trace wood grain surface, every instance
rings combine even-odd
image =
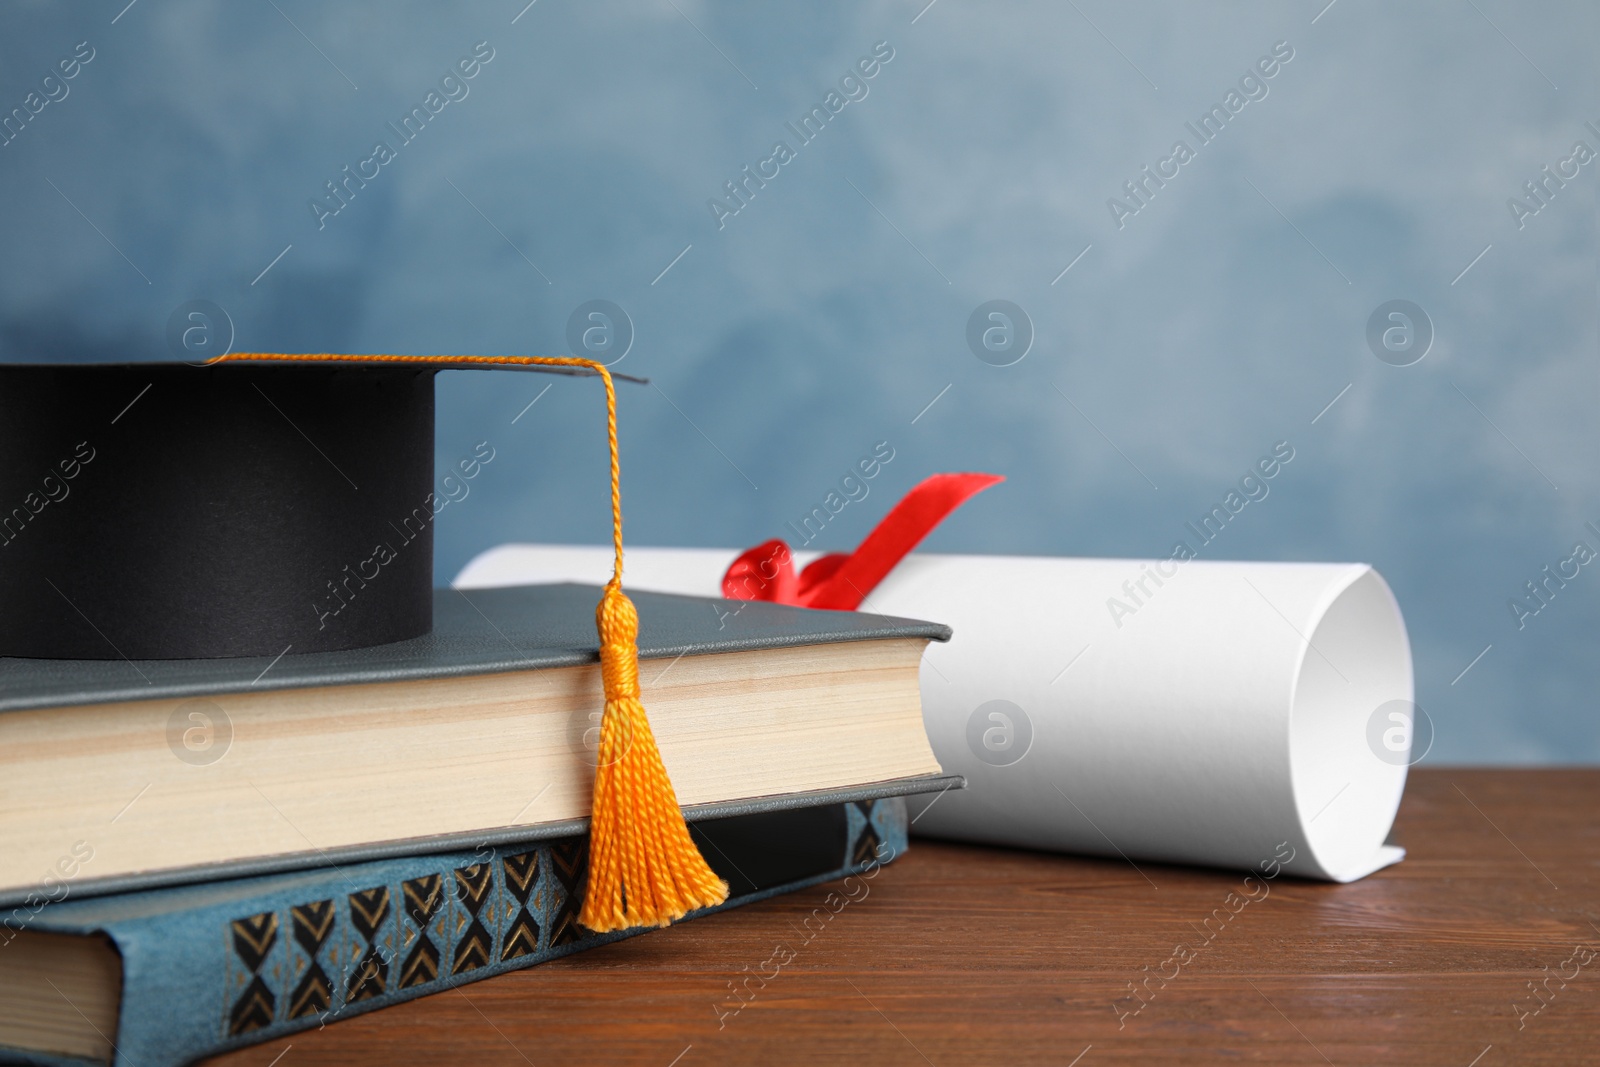
[[[1439,770],[1414,770],[1394,836],[1410,853],[1402,864],[1346,887],[1295,881],[1250,882],[1232,873],[920,841],[845,904],[837,883],[707,918],[211,1060],[239,1067],[387,1064],[563,1065],[612,1062],[667,1067],[801,1063],[1074,1065],[1223,1063],[1475,1065],[1600,1063],[1600,770]],[[764,971],[773,978],[752,978],[741,1001],[729,986]]]

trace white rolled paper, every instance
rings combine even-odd
[[[946,622],[955,638],[929,648],[920,673],[925,726],[943,769],[967,776],[969,787],[923,803],[913,829],[926,835],[1128,858],[1251,869],[1293,853],[1283,869],[1302,876],[1346,883],[1403,858],[1403,849],[1385,843],[1403,792],[1409,754],[1413,680],[1409,641],[1397,603],[1383,578],[1367,565],[965,556],[913,553],[868,597],[861,610]],[[573,580],[603,583],[609,575],[609,548],[507,544],[478,556],[455,579],[458,587]],[[634,588],[715,596],[735,550],[628,548],[626,580]],[[797,566],[815,556],[797,552]]]

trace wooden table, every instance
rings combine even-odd
[[[807,942],[798,926],[826,897],[826,886],[683,925],[236,1053],[213,1063],[265,1065],[638,1063],[654,1067],[791,1063],[1076,1065],[1213,1063],[1498,1065],[1600,1063],[1600,770],[1414,770],[1395,834],[1410,858],[1359,883],[1340,887],[1279,879],[1264,887],[1229,873],[913,841],[913,847]],[[735,1015],[728,983],[760,969],[779,942],[790,946],[795,958]],[[1149,979],[1148,1002],[1130,998],[1130,984],[1155,971],[1173,977]],[[1192,959],[1172,962],[1176,944],[1191,945]]]

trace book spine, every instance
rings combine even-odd
[[[646,930],[597,935],[577,925],[588,842],[580,837],[521,847],[482,848],[476,853],[325,869],[267,897],[243,897],[220,912],[215,906],[126,930],[108,929],[124,959],[124,987],[114,1063],[131,1067],[175,1065],[272,1039],[633,936]],[[690,914],[694,918],[862,872],[898,857],[907,848],[905,803],[899,798],[847,803],[845,849],[836,867],[737,895],[718,907]]]

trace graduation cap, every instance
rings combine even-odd
[[[597,932],[667,922],[726,898],[727,887],[707,866],[689,836],[639,699],[636,611],[621,589],[622,541],[614,376],[602,363],[573,357],[455,357],[230,353],[204,363],[0,365],[0,657],[131,660],[290,655],[364,647],[422,636],[432,628],[432,519],[440,505],[434,486],[434,376],[446,368],[516,368],[601,377],[607,401],[615,570],[596,610],[605,697],[591,827],[590,878],[580,921]]]
[[[0,656],[83,659],[174,659],[278,655],[365,647],[424,635],[432,627],[433,517],[444,505],[434,475],[434,377],[443,366],[494,366],[438,360],[380,362],[228,359],[213,364],[9,365],[0,368],[0,606]],[[594,373],[583,367],[524,365],[529,369]],[[478,473],[479,453],[455,477]]]

